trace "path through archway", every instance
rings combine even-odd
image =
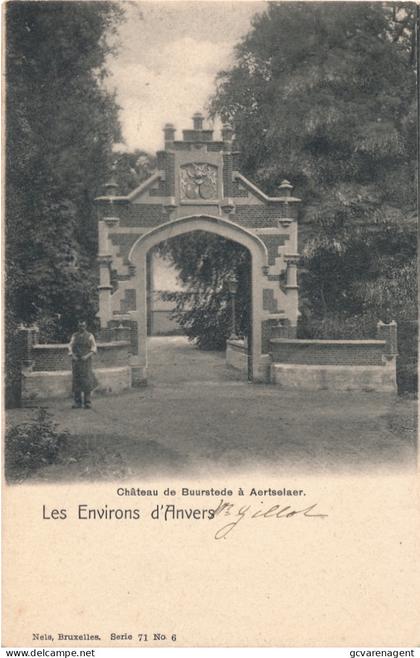
[[[216,382],[234,378],[247,379],[246,363],[250,361],[252,304],[251,295],[251,255],[248,249],[237,243],[215,234],[202,231],[195,231],[169,239],[148,251],[148,283],[147,302],[148,324],[148,383],[176,381]],[[243,372],[226,367],[226,341],[234,335],[244,344]],[[233,299],[230,290],[233,275],[235,279],[236,289]]]
[[[132,365],[133,371],[133,382],[136,383],[136,376],[143,384],[147,376],[147,368],[148,364],[147,349],[147,255],[151,249],[162,242],[178,236],[196,231],[203,231],[221,236],[239,244],[249,250],[251,257],[251,275],[252,325],[250,349],[252,367],[250,375],[253,381],[259,381],[265,378],[264,367],[261,357],[261,324],[262,294],[261,276],[264,267],[267,263],[267,251],[265,245],[256,235],[229,221],[222,218],[202,215],[181,218],[160,226],[143,235],[135,242],[130,251],[129,260],[135,271],[135,282],[138,298],[137,309],[132,314],[133,319],[137,322],[138,334],[138,353],[133,359]]]

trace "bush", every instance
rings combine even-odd
[[[318,339],[326,339],[331,340],[338,339],[363,339],[374,338],[376,335],[376,322],[371,316],[341,316],[332,314],[328,315],[321,319],[312,317],[309,313],[303,312],[298,321],[297,333],[299,338]]]
[[[162,293],[162,300],[175,302],[175,307],[170,316],[177,321],[189,339],[195,342],[199,349],[213,351],[222,351],[226,349],[226,341],[232,333],[232,313],[230,296],[225,288],[216,292],[212,291],[205,293],[192,294],[187,292],[168,292]],[[247,299],[240,299],[236,306],[236,332],[241,336],[248,335],[249,319],[249,304]]]
[[[176,320],[190,340],[195,342],[201,350],[225,350],[226,340],[232,333],[231,297],[229,291],[229,282],[233,274],[237,281],[235,330],[238,335],[249,335],[251,303],[251,257],[249,251],[241,245],[217,235],[213,235],[203,231],[195,231],[191,233],[172,238],[159,246],[159,252],[178,270],[178,279],[184,289],[179,291],[162,291],[161,296],[163,300],[175,303],[172,318]]]
[[[6,431],[5,446],[5,456],[6,478],[9,481],[23,480],[43,465],[56,462],[60,452],[67,444],[69,434],[66,430],[62,431],[58,429],[58,424],[53,421],[52,416],[45,408],[40,407],[34,420],[16,425]]]
[[[418,330],[417,321],[407,321],[398,322],[398,349],[399,355],[397,358],[397,377],[398,389],[400,394],[411,394],[416,393],[418,385],[418,371],[417,367],[418,351]]]
[[[18,329],[18,325],[14,316],[6,311],[5,316],[5,402],[6,408],[20,407],[21,401],[21,347],[19,342]]]

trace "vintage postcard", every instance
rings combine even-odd
[[[419,484],[417,465],[417,313],[418,11],[415,3],[212,1],[10,1],[3,4],[4,136],[4,252],[5,420],[3,424],[3,646],[58,649],[185,647],[373,647],[410,653],[420,643]]]

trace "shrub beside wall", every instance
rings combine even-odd
[[[46,409],[41,407],[32,421],[21,423],[7,430],[5,438],[5,463],[6,479],[10,482],[23,480],[43,465],[53,463],[57,460],[60,450],[66,446],[69,435],[68,431],[58,430],[58,424],[53,421],[53,417]]]

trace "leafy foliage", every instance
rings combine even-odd
[[[96,276],[94,262],[96,254],[96,225],[93,202],[107,175],[113,143],[120,138],[115,99],[104,89],[103,80],[106,75],[106,59],[112,52],[109,37],[122,15],[118,6],[110,2],[11,2],[6,7],[7,52],[6,63],[8,82],[7,97],[6,163],[7,191],[6,205],[7,309],[20,323],[38,322],[42,331],[48,323],[47,339],[68,337],[80,312],[92,319],[96,312]]]
[[[380,3],[282,3],[269,3],[268,9],[254,18],[253,27],[236,48],[236,61],[232,69],[219,74],[217,90],[211,104],[211,111],[234,123],[242,155],[242,169],[271,191],[281,178],[291,179],[304,194],[308,221],[317,221],[317,212],[324,214],[328,202],[328,214],[332,217],[344,207],[347,199],[358,200],[359,214],[375,208],[381,210],[385,201],[395,208],[414,203],[414,174],[412,166],[415,155],[415,72],[409,61],[406,40],[393,40],[395,24],[391,7]]]
[[[23,2],[9,2],[6,7],[6,70],[8,82],[6,97],[6,175],[7,191],[5,208],[6,224],[6,316],[7,394],[9,403],[14,401],[19,369],[14,343],[18,324],[38,323],[41,340],[67,340],[81,314],[92,323],[97,311],[96,269],[97,233],[93,201],[108,174],[113,142],[120,139],[116,101],[103,87],[106,70],[106,60],[113,52],[110,37],[123,16],[119,6],[111,2]]]
[[[320,319],[332,313],[343,316],[370,316],[375,321],[406,320],[412,317],[417,293],[415,272],[416,240],[416,222],[407,220],[404,224],[388,219],[381,219],[377,223],[363,226],[357,225],[351,229],[346,228],[336,229],[333,235],[322,226],[317,235],[306,243],[303,250],[303,268],[301,279],[304,294],[301,303],[311,304],[312,314]]]
[[[335,232],[334,236],[321,230],[315,238],[307,242],[303,252],[301,280],[301,314],[298,331],[302,337],[327,338],[361,338],[374,336],[378,319],[387,322],[396,319],[398,326],[398,340],[397,379],[400,392],[414,391],[417,386],[417,333],[416,310],[417,305],[416,220],[407,220],[403,223],[385,219],[378,223]]]
[[[38,409],[36,418],[31,422],[21,423],[7,430],[5,440],[5,458],[6,476],[9,481],[23,480],[40,467],[46,464],[53,464],[57,459],[60,452],[67,444],[69,433],[58,429],[58,425],[53,420],[52,416],[44,407]]]
[[[128,194],[132,191],[151,175],[156,168],[156,157],[140,149],[130,152],[124,152],[114,151],[114,175],[118,188],[118,193],[124,195]]]
[[[216,92],[210,104],[210,112],[234,123],[244,171],[271,192],[283,177],[292,180],[304,201],[299,220],[302,258],[300,335],[327,337],[371,336],[378,319],[394,319],[398,322],[410,322],[416,319],[415,235],[416,201],[415,179],[416,165],[416,80],[414,66],[414,35],[415,7],[409,3],[273,3],[255,17],[250,31],[236,47],[234,67],[219,74]]]
[[[234,274],[239,284],[235,302],[236,314],[236,332],[242,335],[248,335],[250,316],[250,253],[240,245],[219,236],[200,231],[195,232],[168,240],[160,246],[161,253],[169,257],[170,261],[179,268],[179,278],[185,287],[185,291],[166,293],[164,299],[177,302],[173,314],[190,339],[195,339],[201,349],[224,349],[226,340],[232,332],[232,321],[231,298],[229,291],[228,281]]]
[[[384,219],[403,223],[415,210],[416,113],[415,78],[412,57],[412,38],[414,27],[414,8],[411,4],[355,3],[270,3],[267,10],[254,18],[252,29],[236,48],[236,61],[232,69],[219,73],[217,90],[211,104],[211,111],[234,123],[241,153],[243,170],[271,191],[282,177],[292,180],[303,197],[303,239],[323,228],[333,237],[335,232]]]

